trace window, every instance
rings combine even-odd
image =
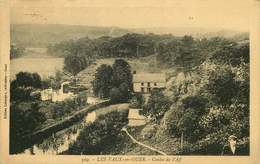
[[[144,86],[144,83],[142,81],[141,85]]]
[[[141,92],[144,93],[144,89],[145,88],[141,87]]]
[[[151,92],[151,88],[147,88],[147,91],[148,93]]]
[[[150,82],[149,83],[148,81],[147,86],[150,87]]]
[[[154,86],[157,86],[157,83],[155,81]]]

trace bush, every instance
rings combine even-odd
[[[130,107],[133,108],[143,108],[144,102],[145,104],[145,99],[143,95],[140,93],[135,93],[132,98],[130,102]]]
[[[148,116],[152,117],[153,120],[159,123],[159,122],[163,116],[165,112],[169,110],[171,105],[171,102],[168,97],[166,97],[163,93],[161,89],[153,89],[146,105],[145,105],[143,110],[142,113],[143,114],[146,116]]]

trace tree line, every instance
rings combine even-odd
[[[156,58],[159,66],[166,67],[172,67],[179,68],[183,71],[188,71],[204,62],[206,58],[215,52],[224,47],[228,48],[228,46],[238,44],[235,37],[231,38],[214,37],[212,38],[193,38],[192,36],[186,35],[182,37],[176,37],[170,34],[158,35],[150,33],[146,34],[129,33],[119,37],[115,37],[105,36],[94,39],[90,39],[86,37],[75,40],[67,40],[56,44],[48,45],[48,51],[49,53],[56,56],[65,57],[65,70],[69,71],[73,76],[87,67],[94,59],[103,58],[115,58],[113,57],[130,58],[143,57],[156,54]],[[238,56],[240,52],[237,52]]]

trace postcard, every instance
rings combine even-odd
[[[0,164],[40,163],[156,163],[242,163],[255,164],[259,162],[260,145],[259,122],[259,81],[260,2],[255,0],[238,1],[234,0],[124,0],[0,0],[0,55],[1,77]]]

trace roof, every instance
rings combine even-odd
[[[160,82],[165,83],[166,81],[166,79],[165,74],[161,73],[142,73],[138,74],[134,74],[133,76],[133,80],[134,84],[136,82]]]

